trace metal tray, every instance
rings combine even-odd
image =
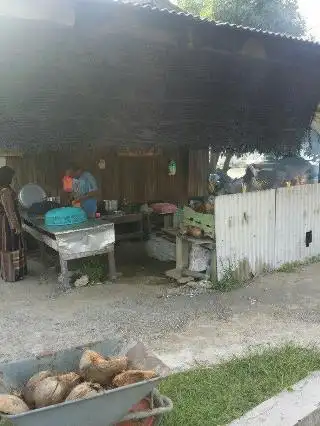
[[[30,208],[34,203],[38,203],[44,201],[47,197],[46,193],[42,187],[38,185],[33,183],[29,183],[29,184],[24,185],[21,189],[18,195],[18,197],[19,201],[24,208]]]

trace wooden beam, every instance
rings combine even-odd
[[[12,150],[4,149],[0,149],[0,157],[22,157],[23,155],[22,151],[13,149]]]

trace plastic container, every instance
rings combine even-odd
[[[75,207],[80,208],[81,206],[81,204],[79,200],[73,200],[72,202],[72,206]]]
[[[174,214],[177,210],[177,206],[173,204],[167,203],[154,203],[156,204],[152,204],[151,206],[154,212],[160,214]]]
[[[63,190],[66,192],[71,193],[73,190],[73,178],[69,176],[64,176],[63,179]]]
[[[45,225],[50,226],[59,226],[74,225],[82,223],[87,221],[87,216],[83,209],[76,207],[64,207],[62,208],[52,209],[45,214]]]

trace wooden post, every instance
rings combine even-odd
[[[216,248],[216,244],[214,243],[212,248],[211,261],[211,268],[210,279],[213,284],[217,283],[218,279],[217,270],[217,257]]]
[[[70,284],[68,266],[68,261],[63,259],[60,255],[61,278],[62,276],[62,290],[64,290],[65,291],[70,289]]]
[[[189,245],[188,241],[184,239],[181,235],[177,235],[176,238],[176,269],[181,271],[186,268],[188,267],[189,261]]]
[[[173,227],[173,214],[165,214],[164,217],[164,229],[168,229]]]
[[[114,253],[114,247],[111,248],[113,249],[109,251],[108,254],[109,275],[109,279],[112,281],[116,280],[117,276],[116,269]]]

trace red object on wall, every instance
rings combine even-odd
[[[133,420],[121,422],[115,425],[116,426],[151,426],[154,424],[155,418],[153,417],[143,419],[139,420]],[[135,405],[131,408],[130,413],[134,412],[145,411],[149,410],[150,408],[150,400],[148,399],[144,399],[139,403]]]
[[[64,176],[63,179],[63,190],[66,192],[72,192],[73,188],[73,181],[72,177],[68,176]]]

